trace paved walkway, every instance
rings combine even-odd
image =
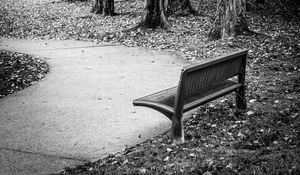
[[[44,57],[50,65],[50,71],[44,79],[32,86],[1,99],[0,101],[0,175],[19,174],[46,174],[58,172],[66,166],[72,166],[99,159],[104,157],[111,153],[121,151],[127,146],[134,145],[170,129],[171,122],[161,114],[153,110],[141,107],[132,106],[132,100],[142,96],[177,84],[179,77],[180,70],[185,63],[174,54],[141,48],[131,48],[120,46],[101,44],[96,45],[90,42],[68,41],[50,41],[8,40],[0,39],[0,49],[19,52]]]

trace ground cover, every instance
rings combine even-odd
[[[46,76],[44,75],[49,71],[49,67],[47,63],[43,60],[38,58],[23,54],[17,53],[13,53],[5,51],[0,51],[0,83],[1,81],[0,88],[0,99],[12,93],[23,89],[35,83]]]
[[[150,47],[156,49],[181,51],[186,59],[195,61],[209,59],[222,54],[245,48],[249,48],[249,55],[247,65],[247,89],[248,109],[243,113],[236,113],[233,96],[229,95],[199,108],[199,111],[185,122],[186,143],[177,146],[171,145],[168,133],[151,139],[139,145],[127,149],[122,152],[111,155],[94,163],[90,163],[74,168],[67,168],[59,174],[224,174],[300,174],[300,121],[299,116],[300,102],[299,98],[300,84],[300,46],[299,42],[300,36],[299,18],[293,12],[295,4],[281,3],[286,1],[272,1],[263,6],[258,7],[246,15],[251,29],[264,35],[243,35],[225,40],[213,41],[206,40],[214,16],[215,2],[206,0],[193,2],[194,6],[200,12],[201,16],[171,16],[169,19],[172,26],[169,30],[140,30],[125,32],[121,31],[136,25],[143,10],[143,3],[139,1],[116,1],[116,11],[121,15],[110,17],[106,17],[90,14],[89,11],[92,6],[92,2],[75,2],[46,0],[7,0],[0,4],[0,36],[5,38],[86,40],[98,42],[103,41],[131,46]]]

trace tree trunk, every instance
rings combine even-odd
[[[140,27],[143,28],[155,28],[159,27],[164,28],[168,28],[169,26],[165,14],[165,0],[147,0],[146,5],[142,19],[142,20],[138,26],[134,28]]]
[[[214,40],[219,39],[223,39],[236,36],[237,35],[249,30],[244,14],[246,9],[246,5],[245,0],[218,0],[217,5],[217,9],[216,18],[212,28],[209,34],[209,39]]]
[[[106,15],[104,16],[108,15],[112,16],[115,15],[114,8],[114,0],[95,0],[95,3],[91,10],[91,13],[99,14]]]
[[[167,5],[168,3],[167,9],[168,10],[166,10],[168,14],[174,14],[187,15],[189,14],[198,15],[198,12],[195,10],[193,8],[190,2],[190,0],[168,0]]]

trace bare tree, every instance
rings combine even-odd
[[[248,27],[246,19],[244,14],[246,10],[246,4],[245,0],[218,0],[217,3],[217,7],[216,18],[214,22],[213,26],[209,34],[209,39],[215,40],[216,39],[222,39],[235,36],[235,35],[243,33],[245,31],[250,31]]]
[[[111,16],[115,15],[114,8],[114,0],[95,0],[95,3],[91,10],[91,13],[106,15],[110,15]]]

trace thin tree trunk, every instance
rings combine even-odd
[[[246,0],[238,0],[236,3],[236,10],[237,10],[236,12],[237,18],[235,22],[235,34],[238,35],[242,34],[246,32],[253,32],[249,29],[248,24],[245,16],[246,10]]]
[[[91,13],[100,14],[107,16],[108,15],[112,16],[115,15],[114,8],[114,0],[95,0],[95,3],[91,10]]]
[[[218,0],[217,5],[217,9],[216,18],[214,22],[213,26],[209,34],[209,39],[214,40],[218,39],[222,39],[235,36],[249,30],[244,14],[246,9],[246,5],[245,0]]]

